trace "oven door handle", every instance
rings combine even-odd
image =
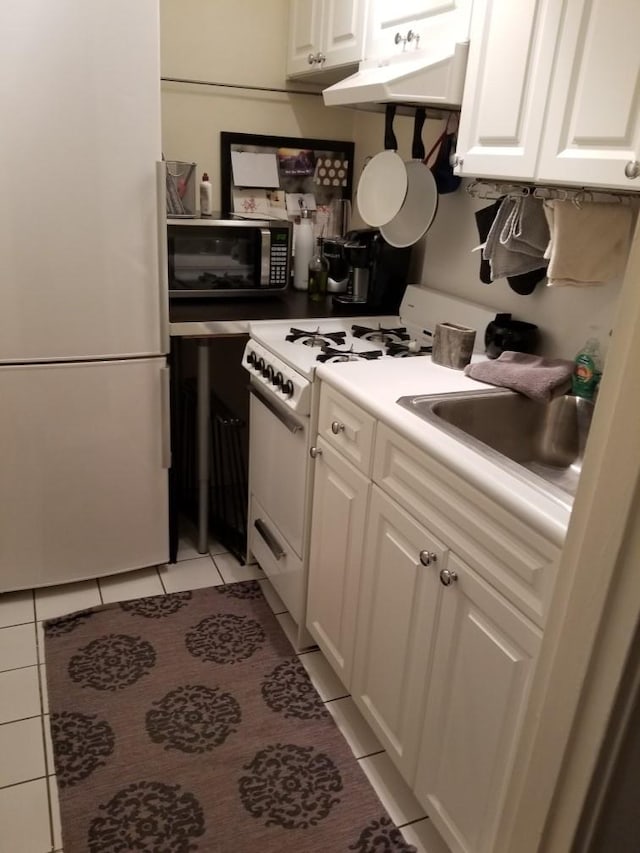
[[[249,391],[292,433],[294,434],[303,430],[303,426],[298,421],[279,410],[265,395],[261,393],[254,387],[250,386]]]
[[[265,522],[261,519],[254,519],[254,526],[271,551],[276,560],[280,560],[285,554],[285,552],[275,537],[268,528]]]

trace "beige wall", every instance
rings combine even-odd
[[[162,84],[163,150],[166,158],[197,162],[197,179],[207,170],[214,185],[214,207],[219,207],[220,162],[219,155],[219,131],[351,140],[355,141],[354,185],[367,158],[383,148],[383,116],[377,113],[324,107],[321,97],[257,92],[170,83]],[[479,254],[471,251],[478,243],[473,210],[490,202],[474,201],[462,189],[440,198],[437,217],[428,235],[414,248],[411,281],[424,284],[538,324],[543,332],[544,353],[571,358],[590,333],[590,325],[596,325],[605,352],[613,322],[620,282],[600,288],[547,288],[543,282],[530,297],[513,293],[504,279],[485,286],[478,280]],[[161,64],[163,76],[272,87],[306,88],[298,81],[286,81],[288,0],[161,0]],[[395,123],[401,157],[410,158],[411,118],[400,116]],[[442,122],[427,121],[423,135],[427,151],[441,130]],[[361,224],[355,215],[354,225]]]

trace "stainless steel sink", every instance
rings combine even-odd
[[[398,404],[450,434],[509,471],[570,506],[577,487],[582,465],[582,460],[594,406],[593,402],[571,396],[560,396],[548,403],[539,403],[509,390],[496,390],[400,397]]]

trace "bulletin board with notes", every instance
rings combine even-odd
[[[288,219],[295,222],[304,206],[314,212],[315,230],[319,233],[326,230],[334,199],[351,199],[354,151],[354,142],[221,132],[221,203],[223,216],[233,215],[249,219]]]

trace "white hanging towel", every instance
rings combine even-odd
[[[618,203],[575,202],[562,200],[544,201],[544,210],[548,221],[551,238],[545,254],[549,261],[547,273],[549,286],[562,286],[566,285],[583,286],[603,284],[621,275],[626,265],[634,213],[631,207]]]

